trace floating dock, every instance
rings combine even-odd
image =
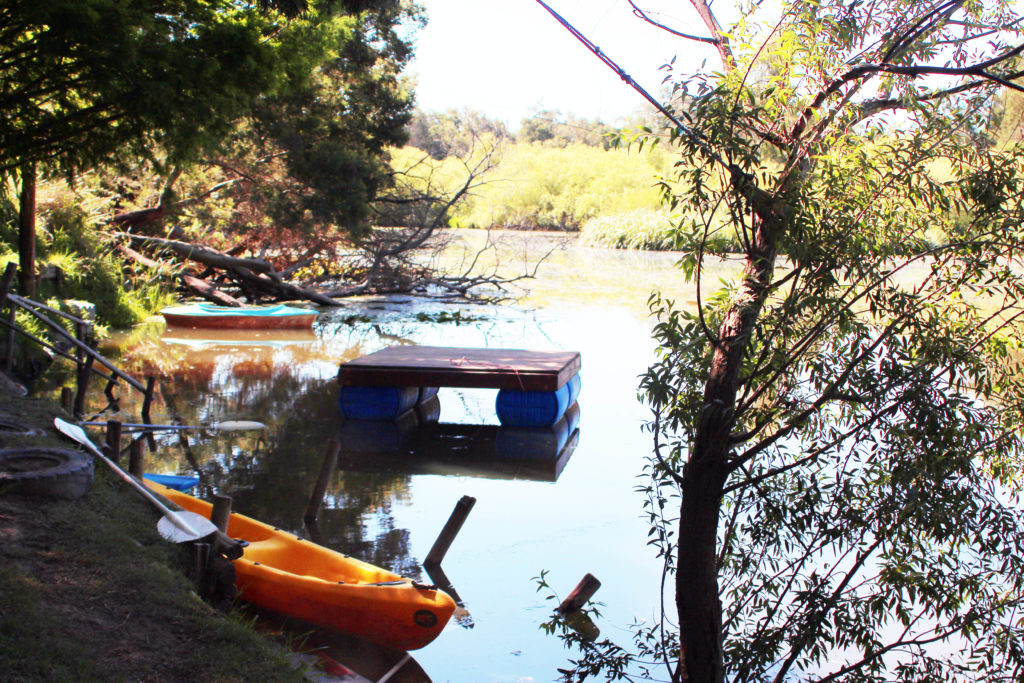
[[[437,394],[437,387],[492,388],[500,390],[495,407],[502,424],[531,427],[552,426],[575,401],[580,389],[579,373],[581,365],[580,352],[419,346],[393,346],[342,364],[338,371],[341,412],[349,419],[393,419]]]

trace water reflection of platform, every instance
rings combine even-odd
[[[167,328],[161,336],[162,342],[180,344],[195,348],[203,348],[213,346],[256,346],[277,347],[316,341],[316,334],[309,329],[245,330],[230,330]]]
[[[346,420],[339,428],[340,452],[338,458],[338,468],[359,471],[429,474],[543,481],[555,482],[575,450],[579,439],[579,406],[575,403],[553,427],[533,428],[490,425],[447,424],[433,421],[430,413],[410,411],[395,421],[371,420]]]

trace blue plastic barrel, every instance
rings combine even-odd
[[[496,411],[499,421],[504,425],[527,427],[547,427],[555,424],[576,400],[580,392],[580,378],[578,373],[556,391],[522,391],[505,389],[498,392],[496,403]]]
[[[341,387],[339,394],[339,404],[342,415],[348,419],[361,420],[384,420],[397,418],[416,405],[420,392],[419,387],[356,386],[345,385]]]

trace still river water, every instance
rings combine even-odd
[[[554,681],[569,652],[539,628],[555,606],[533,580],[543,570],[561,600],[588,571],[603,583],[594,599],[602,603],[601,635],[628,646],[630,623],[658,618],[661,567],[649,547],[638,483],[652,437],[641,429],[648,413],[637,397],[638,377],[653,359],[646,300],[655,287],[685,304],[695,296],[674,266],[675,255],[590,249],[555,236],[512,234],[499,235],[502,273],[511,274],[554,247],[534,279],[521,283],[530,291],[512,305],[498,307],[435,303],[400,296],[347,302],[336,310],[323,310],[312,333],[221,335],[171,330],[152,325],[129,333],[110,351],[127,370],[159,376],[160,396],[152,411],[153,421],[200,425],[233,418],[266,422],[264,432],[181,433],[162,437],[157,452],[148,456],[147,470],[202,474],[201,496],[216,492],[233,496],[235,510],[286,529],[407,576],[433,582],[421,564],[458,500],[467,494],[477,501],[441,566],[464,606],[434,643],[411,654],[430,681]],[[492,390],[440,390],[441,439],[416,439],[394,424],[361,431],[339,419],[335,375],[339,363],[394,344],[569,350],[582,352],[578,433],[566,443],[544,437],[516,456],[494,446],[503,437],[494,414]],[[330,438],[340,438],[342,452],[315,530],[308,529],[301,520]],[[386,670],[385,655],[358,655],[335,648],[336,657],[375,681]],[[138,407],[124,403],[122,420],[137,421]],[[391,680],[417,680],[412,664]],[[463,320],[444,323],[442,313],[458,314]]]

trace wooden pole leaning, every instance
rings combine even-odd
[[[424,561],[424,565],[440,565],[454,540],[464,523],[477,499],[467,495],[462,497],[458,502],[441,532]]]

